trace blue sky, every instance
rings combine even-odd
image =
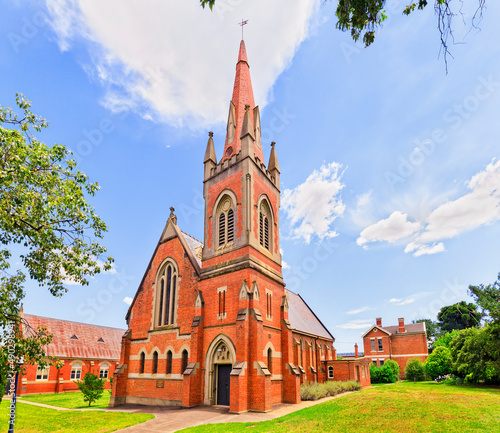
[[[500,269],[498,242],[500,235],[500,173],[498,127],[500,100],[500,50],[495,23],[500,5],[489,1],[479,31],[467,32],[459,17],[454,21],[456,38],[446,75],[432,6],[407,18],[400,15],[405,2],[396,0],[387,4],[388,19],[372,46],[366,49],[335,28],[334,2],[277,0],[273,2],[220,0],[214,12],[200,9],[196,1],[151,1],[146,8],[137,1],[81,1],[47,0],[6,2],[0,20],[0,105],[14,106],[15,92],[23,92],[33,103],[33,111],[47,118],[51,125],[40,137],[47,143],[61,142],[73,151],[81,169],[102,186],[92,203],[110,227],[104,243],[115,260],[114,271],[95,277],[87,287],[68,285],[68,294],[56,299],[45,289],[28,282],[24,310],[29,313],[125,328],[126,298],[133,297],[166,221],[170,205],[175,207],[181,229],[203,240],[202,163],[209,130],[213,130],[218,158],[222,154],[226,116],[231,95],[241,30],[237,23],[246,18],[245,38],[256,102],[261,107],[264,153],[268,159],[271,141],[275,141],[281,170],[282,204],[280,214],[285,283],[292,291],[299,292],[333,334],[338,352],[352,351],[353,346],[379,315],[387,326],[396,324],[398,319],[434,318],[441,307],[467,298],[467,285],[494,282]]]

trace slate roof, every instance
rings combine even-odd
[[[48,356],[52,356],[68,358],[97,359],[120,360],[121,339],[126,329],[122,329],[88,324],[50,318],[28,314],[24,314],[25,319],[35,330],[40,326],[47,327],[48,333],[53,334],[53,341],[47,346],[46,353]],[[99,338],[105,342],[98,342]]]
[[[425,324],[423,323],[416,323],[414,324],[405,324],[406,333],[424,333],[425,331]],[[399,326],[385,326],[381,328],[392,334],[398,334]]]
[[[183,231],[182,232],[185,240],[197,261],[200,267],[201,267],[201,261],[196,252],[197,248],[203,247],[203,243],[187,233]]]
[[[309,334],[328,339],[334,340],[334,338],[305,302],[300,295],[294,293],[289,290],[285,289],[285,291],[288,296],[289,312],[288,310],[290,324],[293,330],[304,333]]]

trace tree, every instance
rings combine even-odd
[[[456,329],[459,330],[479,326],[482,317],[481,313],[477,311],[476,305],[462,301],[461,302],[441,308],[437,316],[438,323],[442,331],[449,332]]]
[[[407,363],[405,369],[405,378],[410,381],[424,381],[425,379],[424,364],[420,358],[411,358]]]
[[[469,285],[469,293],[475,300],[482,310],[483,314],[487,316],[487,321],[491,323],[500,325],[500,272],[495,282],[486,286],[482,284],[477,286]]]
[[[21,321],[19,313],[24,293],[25,273],[19,268],[13,273],[9,272],[12,260],[12,249],[19,253],[19,260],[30,278],[42,286],[46,286],[54,296],[60,296],[67,291],[64,285],[67,280],[85,285],[89,284],[87,277],[111,268],[112,258],[102,259],[106,249],[95,240],[103,237],[108,228],[87,201],[87,197],[94,196],[99,188],[97,183],[91,183],[85,174],[77,170],[75,160],[67,158],[72,154],[61,144],[49,146],[35,138],[34,132],[40,132],[48,126],[48,122],[30,111],[31,103],[21,95],[15,95],[20,115],[10,108],[0,106],[0,143],[2,151],[0,157],[0,245],[0,292],[0,350],[4,359],[10,343],[17,350],[11,357],[17,361],[24,356],[24,363],[36,363],[42,366],[47,365],[42,347],[50,341],[50,337],[42,330],[31,329],[27,323]],[[6,382],[6,373],[3,362],[0,366],[0,381]]]
[[[104,391],[104,379],[99,379],[97,375],[87,372],[84,377],[82,381],[76,381],[78,388],[83,394],[84,401],[89,403],[90,408],[91,404],[101,398]]]
[[[389,360],[386,360],[384,366],[387,365],[392,370],[394,378],[398,379],[399,377],[400,370],[399,365],[397,362],[391,359],[387,359]]]
[[[453,364],[452,359],[451,352],[449,348],[444,346],[437,346],[433,351],[426,360],[424,365],[425,371],[432,379],[436,379],[437,377],[444,376],[453,372]]]
[[[430,319],[419,319],[411,322],[414,323],[425,323],[426,329],[426,336],[428,345],[430,348],[432,344],[435,340],[440,334],[440,331],[439,324],[435,322]]]
[[[353,40],[357,41],[361,38],[366,48],[374,42],[376,33],[387,18],[386,5],[386,0],[339,0],[335,14],[338,20],[335,27],[343,31],[350,31]],[[454,17],[460,15],[465,24],[466,18],[463,9],[463,0],[432,0],[437,18],[437,26],[440,36],[441,47],[444,54],[445,65],[447,62],[447,56],[449,52],[448,45],[449,37],[453,43],[454,39],[452,26]],[[477,0],[477,7],[469,20],[470,29],[477,28],[485,8],[486,0]],[[401,10],[402,14],[409,15],[417,9],[422,10],[429,4],[429,0],[414,0]],[[208,7],[212,10],[216,0],[200,0],[202,8]]]

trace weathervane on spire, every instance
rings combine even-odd
[[[244,39],[243,36],[243,26],[247,24],[249,20],[245,20],[241,19],[243,20],[238,24],[241,26],[242,30],[242,40]]]

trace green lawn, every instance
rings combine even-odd
[[[39,403],[60,407],[74,409],[83,408],[81,409],[89,408],[88,402],[84,402],[82,392],[67,392],[69,393],[47,394],[34,394],[32,395],[20,396],[20,400],[27,400]],[[92,404],[90,408],[108,408],[110,397],[109,391],[105,390],[101,398]]]
[[[137,414],[117,412],[87,411],[61,411],[33,406],[25,403],[18,403],[16,413],[15,432],[32,433],[105,433],[114,431],[141,423],[153,418],[153,415],[147,414]],[[0,405],[0,431],[7,431],[9,416],[8,410],[10,402],[8,399],[4,399]]]
[[[311,432],[385,432],[410,433],[433,432],[500,432],[500,389],[445,385],[432,382],[418,383],[401,382],[393,385],[375,387],[347,395],[291,414],[274,420],[257,423],[237,423],[206,425],[182,430],[183,433],[216,433],[249,432],[253,433],[264,432],[300,433]]]

